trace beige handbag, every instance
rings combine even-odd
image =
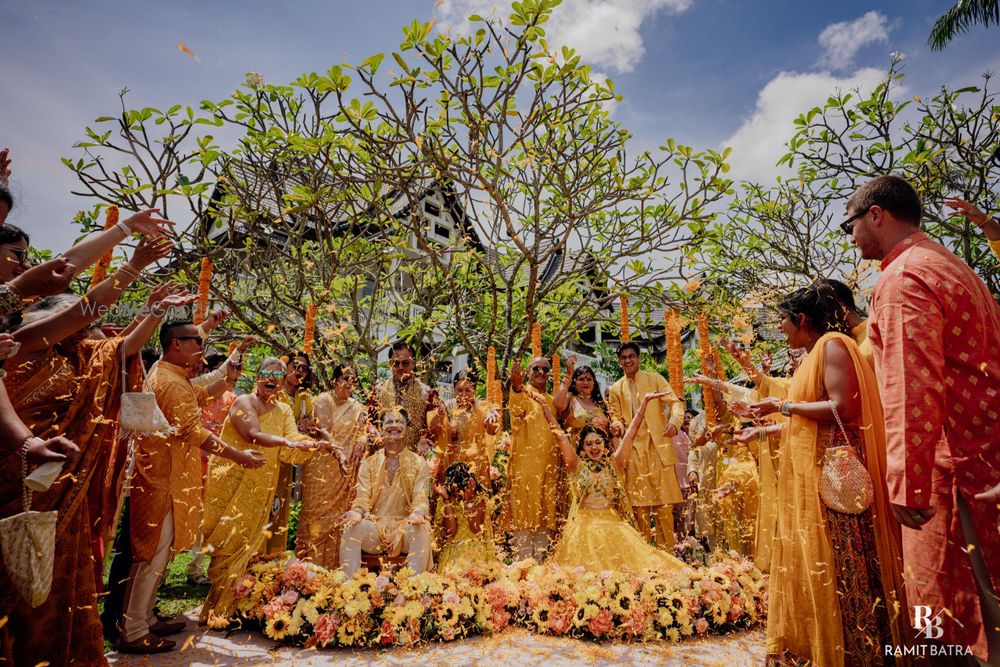
[[[873,500],[873,483],[868,470],[855,453],[836,409],[831,400],[831,409],[844,440],[845,445],[835,445],[835,432],[831,430],[830,445],[826,449],[820,462],[821,466],[818,488],[821,499],[828,508],[844,514],[861,514],[869,508]]]
[[[18,592],[34,608],[42,604],[48,597],[52,582],[57,519],[57,511],[36,512],[30,510],[32,492],[25,486],[23,490],[23,513],[0,520],[0,550],[8,574]],[[27,477],[27,456],[22,452],[22,479]]]
[[[167,433],[171,432],[171,426],[163,414],[157,403],[155,393],[146,391],[138,392],[128,392],[124,391],[127,385],[127,372],[124,345],[122,345],[122,390],[119,421],[122,434],[138,434]],[[145,373],[144,368],[140,359],[143,383],[145,379]]]

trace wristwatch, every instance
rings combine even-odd
[[[791,415],[790,411],[791,401],[782,401],[780,408],[780,413],[786,417],[790,417]]]

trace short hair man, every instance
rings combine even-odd
[[[943,643],[971,647],[976,656],[992,664],[1000,658],[1000,612],[995,595],[1000,588],[1000,536],[995,529],[1000,515],[997,504],[976,497],[1000,482],[1000,430],[997,426],[1000,385],[1000,308],[981,279],[958,257],[920,231],[921,203],[915,188],[897,176],[880,176],[864,184],[847,202],[848,219],[842,225],[866,259],[881,260],[882,272],[872,298],[869,333],[875,352],[877,375],[885,412],[887,445],[886,475],[892,508],[901,525],[908,600],[911,607],[929,607],[943,625]]]

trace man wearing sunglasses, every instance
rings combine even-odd
[[[957,256],[921,232],[922,206],[917,192],[907,181],[894,176],[880,176],[864,184],[847,202],[848,217],[843,225],[864,259],[880,260],[882,271],[873,293],[869,326],[884,413],[887,442],[886,477],[892,510],[902,526],[902,543],[907,595],[911,609],[923,607],[937,615],[941,643],[970,647],[977,658],[992,665],[1000,662],[1000,610],[995,593],[1000,592],[1000,510],[996,501],[984,495],[1000,481],[1000,308],[979,276]]]
[[[229,446],[201,424],[201,414],[211,395],[207,389],[191,385],[190,376],[200,368],[204,347],[201,331],[189,320],[174,320],[163,324],[159,333],[163,355],[146,379],[145,388],[155,394],[157,403],[171,426],[169,432],[139,435],[134,440],[134,470],[131,483],[129,504],[132,557],[119,651],[135,653],[161,652],[172,649],[175,643],[162,637],[183,629],[184,622],[168,623],[158,620],[154,612],[156,590],[172,553],[193,546],[200,521],[202,483],[200,449],[229,459],[247,468],[258,468],[265,462],[258,450],[245,451]]]
[[[445,407],[435,392],[415,376],[416,363],[412,347],[404,341],[396,341],[389,350],[389,362],[391,377],[374,388],[368,400],[369,424],[380,425],[383,415],[395,409],[403,408],[409,416],[406,433],[406,443],[408,448],[424,456],[434,447],[446,447],[450,436],[450,428]]]
[[[551,369],[548,359],[541,357],[531,360],[528,368],[527,387],[520,360],[515,362],[510,373],[511,387],[509,406],[511,425],[511,445],[507,471],[510,501],[510,521],[516,559],[534,558],[540,562],[544,559],[557,526],[557,494],[560,465],[559,448],[540,404],[524,394],[530,392],[540,395],[554,412],[553,399],[547,390]]]

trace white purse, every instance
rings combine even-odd
[[[136,392],[129,392],[123,391],[127,385],[127,372],[124,346],[122,346],[122,390],[119,420],[122,434],[140,434],[167,433],[171,431],[171,426],[163,414],[157,403],[155,393],[146,391]],[[146,376],[141,359],[139,362],[142,373],[143,384]]]
[[[30,510],[32,492],[25,486],[23,490],[23,513],[0,520],[0,549],[7,572],[14,586],[24,599],[34,608],[42,604],[48,597],[52,581],[58,511],[35,512]],[[22,479],[27,477],[27,458],[22,452]]]

